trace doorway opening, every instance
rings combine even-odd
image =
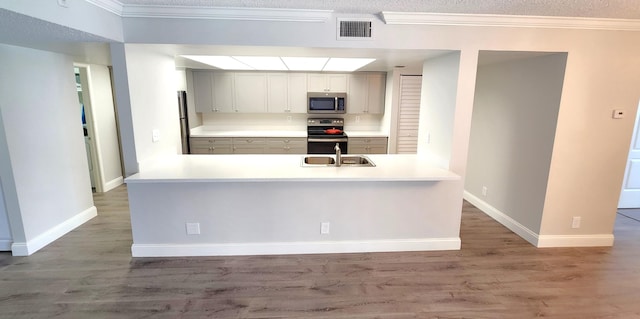
[[[113,97],[112,81],[109,68],[103,65],[85,64],[75,63],[74,67],[76,78],[79,105],[78,110],[78,116],[82,121],[87,157],[87,161],[92,190],[98,193],[106,192],[124,183],[121,161],[121,149],[115,112],[115,105]]]
[[[99,166],[98,157],[96,152],[97,148],[95,141],[95,133],[93,125],[93,113],[91,109],[91,98],[88,92],[88,86],[87,67],[81,66],[74,66],[77,94],[80,107],[80,116],[82,123],[89,173],[91,184],[92,192],[103,192],[102,186],[99,182],[101,179],[99,169],[97,169]]]
[[[621,193],[618,206],[619,209],[629,209],[640,208],[640,129],[640,108],[636,113],[634,129],[630,146]]]

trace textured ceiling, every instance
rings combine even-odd
[[[485,14],[518,15],[550,16],[605,18],[632,19],[640,19],[640,0],[320,0],[179,0],[118,0],[124,5],[161,5],[184,6],[257,8],[275,8],[333,10],[339,13],[359,13],[374,14],[383,11],[416,12],[446,13]]]
[[[0,43],[33,48],[35,49],[46,50],[68,54],[77,57],[76,62],[108,64],[109,60],[108,44],[109,40],[92,34],[56,24],[51,23],[4,9],[0,9]]]

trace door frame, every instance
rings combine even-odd
[[[97,131],[95,127],[96,122],[93,114],[90,90],[91,92],[91,85],[89,78],[90,66],[86,64],[74,63],[74,67],[79,69],[82,97],[84,104],[86,126],[89,143],[91,147],[89,151],[91,155],[90,157],[91,163],[94,167],[93,171],[89,171],[89,174],[92,174],[95,182],[96,193],[103,193],[104,180],[102,175],[101,162],[98,150],[97,139]]]

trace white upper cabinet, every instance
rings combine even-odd
[[[213,72],[213,112],[225,112],[227,113],[234,112],[235,108],[234,97],[234,80],[233,73],[227,72]]]
[[[306,93],[307,83],[307,75],[303,73],[271,73],[267,75],[268,83],[268,100],[267,104],[268,112],[273,113],[306,113],[306,102],[307,97]]]
[[[278,113],[289,112],[288,91],[288,78],[286,73],[271,73],[267,75],[267,106],[268,112],[273,113]]]
[[[347,96],[347,112],[353,114],[358,114],[365,113],[368,108],[367,104],[368,100],[367,96],[368,94],[368,90],[367,75],[363,74],[352,74],[348,76],[349,90]]]
[[[235,73],[235,112],[248,113],[263,113],[267,111],[267,77],[265,73]]]
[[[307,113],[307,92],[347,92],[347,112],[351,114],[384,114],[385,78],[384,73],[367,73],[335,74],[283,72],[235,72],[204,70],[193,70],[194,102],[196,112],[203,113],[215,112],[220,113]]]
[[[289,112],[294,113],[307,113],[307,93],[306,89],[307,87],[307,74],[303,73],[289,73],[288,76],[288,92]]]
[[[367,74],[368,90],[368,108],[366,113],[375,114],[383,114],[385,110],[386,81],[386,75],[378,72],[377,74]]]
[[[347,74],[333,74],[313,73],[309,73],[307,78],[308,82],[307,92],[347,92]]]
[[[213,94],[212,90],[213,86],[212,81],[212,72],[208,71],[194,71],[193,74],[194,96],[194,104],[196,112],[204,113],[213,112]]]
[[[350,74],[348,79],[349,81],[348,85],[349,89],[347,97],[348,101],[347,106],[347,113],[354,114],[384,114],[385,82],[385,75],[381,73],[375,73],[359,74]]]

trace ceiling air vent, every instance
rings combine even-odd
[[[339,20],[338,23],[339,23],[338,27],[339,31],[338,36],[339,39],[368,39],[372,38],[372,22],[367,20]]]

